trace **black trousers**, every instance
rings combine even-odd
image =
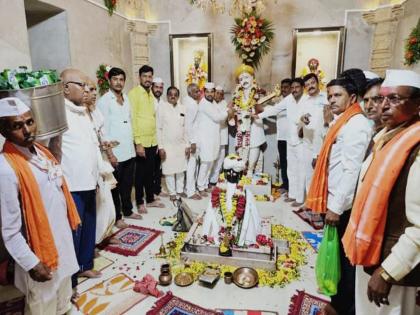
[[[283,140],[278,140],[278,148],[280,164],[281,177],[282,181],[282,185],[281,187],[287,190],[288,190],[289,186],[287,174],[287,141]]]
[[[146,157],[141,157],[137,155],[135,159],[135,189],[136,201],[137,205],[144,204],[144,192],[146,195],[146,203],[150,203],[154,201],[154,181],[155,167],[157,146],[153,146],[151,147],[146,147],[145,149]]]
[[[355,267],[351,265],[350,261],[346,257],[343,246],[341,240],[344,234],[350,218],[351,211],[345,211],[340,217],[340,222],[337,228],[338,235],[340,240],[340,254],[341,274],[341,278],[338,284],[337,294],[335,296],[331,296],[331,304],[338,313],[340,315],[355,315]]]
[[[161,184],[162,174],[161,161],[160,157],[158,153],[156,153],[155,158],[155,167],[153,179],[154,179],[154,194],[159,195],[161,192]]]
[[[135,160],[136,159],[132,158],[126,161],[119,162],[113,173],[114,176],[118,182],[116,188],[111,190],[116,213],[116,221],[122,219],[122,215],[126,216],[130,216],[133,212],[133,205],[131,199],[131,194],[133,186],[134,180],[134,176]]]

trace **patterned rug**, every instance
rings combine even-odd
[[[318,222],[319,221],[313,221],[313,217],[310,212],[300,209],[298,210],[293,210],[293,214],[294,213],[301,219],[311,226],[313,228],[316,230],[322,230],[324,226],[323,222],[322,221]]]
[[[126,312],[148,296],[133,291],[135,281],[130,278],[125,274],[120,273],[95,285],[82,293],[75,303],[76,306],[81,313],[87,315],[118,315]]]
[[[311,245],[315,252],[318,252],[319,247],[323,237],[323,231],[306,231],[302,232],[302,234],[305,239]]]
[[[241,310],[233,309],[235,310],[223,309],[218,310],[220,311],[224,314],[222,315],[278,315],[278,313],[276,312],[270,311],[266,311],[248,310]]]
[[[150,243],[163,232],[153,229],[131,225],[129,227],[121,229],[115,233],[111,236],[120,240],[122,242],[119,244],[109,244],[102,248],[108,251],[126,256],[135,256]]]
[[[24,297],[19,297],[3,302],[0,303],[0,314],[3,315],[22,315],[24,314],[25,302]]]
[[[308,294],[304,291],[297,290],[297,292],[291,299],[291,303],[289,307],[289,311],[288,315],[322,315],[322,308],[329,302],[327,301],[312,295]]]
[[[154,307],[145,314],[148,315],[223,315],[223,313],[217,311],[206,309],[174,296],[171,292],[167,292],[165,296],[156,301]]]
[[[112,260],[102,256],[99,256],[94,259],[94,270],[101,271],[108,267],[114,263]],[[78,284],[80,284],[87,280],[89,278],[84,277],[80,277],[79,279],[78,277]]]

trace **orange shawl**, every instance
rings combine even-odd
[[[374,158],[371,163],[357,192],[353,206],[349,223],[342,240],[346,254],[352,264],[367,266],[377,265],[379,263],[385,226],[387,218],[387,212],[389,197],[393,187],[413,147],[420,142],[420,122],[417,122],[412,125],[402,130],[396,135],[380,150],[375,152]]]
[[[28,244],[40,261],[53,270],[57,268],[58,264],[58,254],[41,195],[38,185],[25,156],[10,142],[6,141],[3,148],[3,152],[6,159],[14,171],[18,179],[21,205]],[[62,189],[67,203],[67,215],[71,227],[74,231],[81,222],[74,202],[66,183],[63,177]],[[45,148],[39,144],[35,143],[36,148],[42,152],[51,160],[55,163],[58,163],[51,153]]]
[[[362,109],[357,102],[349,107],[329,130],[326,136],[317,161],[314,171],[311,183],[306,200],[306,206],[313,211],[318,212],[325,213],[327,210],[328,186],[328,175],[329,157],[333,143],[334,144],[338,134],[341,129],[348,121],[352,117],[357,114],[362,113]]]

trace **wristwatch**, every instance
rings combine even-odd
[[[393,281],[393,278],[384,270],[382,270],[380,274],[380,275],[383,279],[385,282],[389,283]]]

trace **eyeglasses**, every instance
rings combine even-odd
[[[85,83],[73,81],[68,81],[64,84],[66,85],[70,83],[75,84],[83,88],[84,88],[88,85]]]
[[[407,100],[412,98],[410,97],[401,97],[397,95],[393,94],[394,95],[384,96],[378,96],[377,98],[377,102],[381,104],[386,100],[388,100],[391,105],[399,105],[403,100]]]

